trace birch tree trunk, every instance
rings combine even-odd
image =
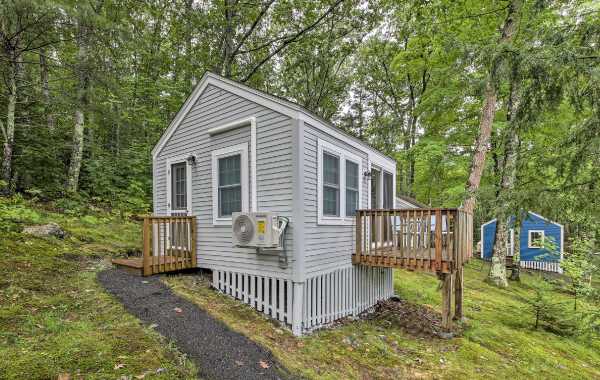
[[[9,65],[10,70],[8,80],[7,108],[6,125],[2,130],[4,139],[3,148],[2,171],[2,178],[6,183],[6,188],[5,193],[10,194],[13,188],[12,183],[12,160],[14,145],[15,123],[15,113],[16,109],[18,85],[17,81],[20,76],[21,64],[21,55],[18,48],[13,48],[10,55],[12,59],[10,60]]]
[[[484,101],[481,114],[479,129],[479,134],[475,146],[475,151],[472,158],[471,169],[467,184],[467,192],[464,207],[465,211],[472,213],[474,210],[476,202],[476,194],[479,188],[484,167],[486,154],[489,149],[492,124],[495,116],[497,95],[496,89],[497,77],[497,73],[500,63],[500,58],[495,58],[489,73],[484,94]],[[513,0],[508,7],[508,12],[501,32],[501,36],[499,40],[500,45],[511,42],[517,29],[518,19],[521,6],[521,0]]]
[[[84,134],[85,120],[84,111],[87,105],[88,97],[89,77],[87,61],[88,60],[87,33],[86,28],[80,25],[77,38],[78,51],[77,55],[78,63],[78,85],[77,102],[74,117],[74,126],[72,138],[72,146],[71,157],[68,171],[66,188],[68,192],[73,193],[77,192],[84,145]]]
[[[511,211],[513,210],[511,199],[511,193],[513,192],[516,179],[520,143],[519,134],[519,128],[517,116],[519,101],[518,80],[516,77],[516,67],[513,66],[510,83],[510,90],[507,114],[508,126],[505,132],[504,147],[504,154],[502,158],[503,167],[501,171],[502,175],[501,181],[498,193],[497,218],[495,236],[495,243],[493,248],[492,261],[488,278],[490,282],[500,287],[505,287],[509,284],[507,283],[506,264],[506,256],[509,249],[510,241],[509,236]]]
[[[51,109],[50,102],[49,78],[46,52],[45,48],[41,48],[39,54],[40,76],[41,85],[42,89],[42,93],[46,115],[47,123],[48,130],[52,133],[55,128],[55,123],[54,116]]]

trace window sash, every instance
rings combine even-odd
[[[323,180],[323,200],[322,198],[323,215],[336,217],[340,216],[340,158],[331,154],[324,152],[323,155],[323,166],[322,170]]]
[[[529,248],[543,248],[544,240],[545,239],[545,235],[544,231],[529,231]]]
[[[354,216],[358,208],[359,202],[359,165],[351,161],[347,160],[345,161],[346,169],[346,179],[345,183],[346,189],[346,200],[345,205],[346,209],[345,216]]]
[[[219,217],[227,217],[231,216],[233,212],[240,212],[242,209],[242,197],[241,174],[241,154],[237,154],[225,157],[222,157],[217,160],[218,170],[218,211]]]

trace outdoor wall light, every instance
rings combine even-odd
[[[193,165],[195,165],[196,161],[196,157],[195,155],[192,155],[188,156],[186,160],[187,160],[188,164]]]

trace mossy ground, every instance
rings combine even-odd
[[[97,271],[109,266],[109,258],[120,253],[138,248],[140,229],[138,224],[124,221],[115,216],[96,210],[87,210],[88,216],[70,215],[44,210],[20,200],[0,198],[0,266],[2,273],[0,280],[0,379],[55,379],[61,374],[70,374],[71,379],[102,379],[141,378],[173,379],[194,378],[195,369],[188,359],[151,329],[143,326],[138,320],[126,313],[119,303],[104,292],[95,279]],[[52,237],[36,237],[20,233],[24,224],[57,222],[69,235],[63,240]]]
[[[52,379],[63,373],[70,373],[72,378],[99,379],[140,378],[180,379],[193,378],[196,372],[190,361],[156,333],[125,312],[120,304],[104,292],[95,280],[96,272],[109,266],[109,258],[126,251],[139,249],[140,225],[94,209],[70,215],[41,208],[23,201],[0,198],[0,300],[0,379]],[[292,336],[288,331],[247,306],[209,289],[207,281],[196,275],[163,276],[163,280],[179,293],[195,302],[230,326],[269,348],[289,369],[303,377],[324,379],[417,378],[552,378],[565,379],[600,378],[600,341],[574,337],[567,337],[532,328],[533,319],[527,299],[531,299],[536,285],[543,281],[539,275],[524,273],[520,283],[511,282],[509,289],[498,289],[484,282],[488,267],[475,260],[467,268],[465,274],[465,323],[463,336],[449,340],[416,338],[384,319],[352,321],[299,338]],[[395,291],[404,299],[439,309],[440,301],[437,279],[429,274],[395,271]],[[20,233],[23,225],[56,221],[70,234],[65,240],[50,237],[38,238]],[[554,296],[558,302],[572,302],[568,294],[556,290]],[[582,302],[580,307],[599,307]]]
[[[465,319],[463,336],[448,340],[416,338],[385,319],[351,321],[332,329],[321,330],[302,338],[298,338],[265,317],[246,306],[208,288],[207,280],[194,276],[169,276],[163,278],[175,291],[200,305],[225,323],[271,349],[284,365],[304,377],[317,379],[420,378],[482,378],[589,379],[600,378],[600,342],[556,335],[546,331],[533,329],[533,315],[526,300],[532,298],[534,285],[543,280],[538,274],[523,273],[521,283],[511,282],[509,289],[498,289],[484,282],[489,267],[479,261],[474,261],[465,269]],[[439,309],[441,301],[437,277],[427,274],[397,270],[395,274],[395,290],[402,298]],[[556,292],[557,301],[571,302],[567,294]]]

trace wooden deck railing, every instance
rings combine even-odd
[[[397,267],[443,273],[449,273],[457,269],[472,256],[472,231],[473,227],[472,216],[461,209],[437,209],[383,209],[361,210],[357,211],[356,222],[356,251],[353,257],[353,262],[372,266]]]
[[[143,275],[146,276],[158,273],[173,271],[196,267],[196,218],[193,216],[145,216],[143,219]]]

